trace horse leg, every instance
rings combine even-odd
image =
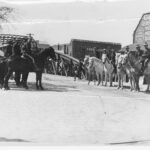
[[[22,76],[22,86],[26,89],[28,89],[27,80],[29,72],[24,72]]]
[[[129,75],[130,87],[130,91],[134,90],[133,89],[132,77],[130,76]]]
[[[136,80],[137,78],[136,84],[137,82],[137,91],[139,92],[140,91],[139,80],[139,76],[137,76],[137,77]]]
[[[105,72],[105,86],[107,86],[107,72]]]
[[[97,81],[98,79],[97,87],[100,83],[100,76],[97,72]]]
[[[121,75],[121,89],[123,90],[124,87],[123,86],[124,75]]]
[[[109,73],[109,77],[110,87],[112,87],[112,75],[113,74]]]
[[[118,90],[121,86],[121,76],[118,72],[118,86],[117,88]]]
[[[91,73],[89,71],[88,80],[88,86],[90,84],[91,78]]]
[[[103,85],[103,70],[101,73],[101,77],[102,87]]]
[[[4,82],[4,88],[5,90],[9,90],[10,89],[8,85],[8,81],[11,76],[13,72],[13,70],[9,69],[8,70],[8,71],[5,77]]]
[[[41,90],[45,90],[44,89],[42,85],[42,73],[43,72],[39,73],[39,86]]]
[[[149,90],[149,84],[150,86],[149,79],[149,75],[145,75],[146,81],[147,83],[147,87],[146,92],[150,91]]]
[[[15,81],[17,86],[20,86],[21,82],[20,81],[21,73],[16,71],[15,74]]]
[[[38,85],[39,77],[39,73],[36,72],[36,88],[39,89],[39,83]]]

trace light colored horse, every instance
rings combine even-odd
[[[102,61],[102,60],[99,59],[95,57],[90,57],[89,60],[89,66],[88,67],[95,72],[98,82],[97,86],[98,85],[99,85],[100,83],[101,81],[103,86],[103,77],[104,69],[104,65]]]
[[[114,67],[110,60],[108,58],[106,54],[103,54],[102,57],[102,61],[104,65],[105,81],[105,86],[107,86],[108,76],[109,78],[110,86],[112,86],[112,76],[114,69]]]
[[[139,81],[141,69],[142,65],[141,66],[140,60],[137,55],[136,52],[130,51],[129,53],[124,56],[123,63],[124,68],[125,67],[127,75],[128,74],[131,86],[130,88],[131,92],[133,90],[140,91],[139,85]]]
[[[124,78],[126,74],[126,71],[123,65],[123,63],[124,55],[119,54],[121,53],[116,53],[116,59],[115,57],[116,62],[115,63],[117,67],[117,71],[118,81],[118,87],[116,88],[121,89],[119,88],[123,89],[123,84]]]

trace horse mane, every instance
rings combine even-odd
[[[95,57],[91,57],[91,59],[95,61],[95,62],[102,63],[102,60]]]

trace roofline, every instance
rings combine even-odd
[[[108,42],[98,41],[87,40],[79,39],[71,39],[71,41],[69,42],[77,41],[81,42],[79,41],[83,42],[87,42],[98,43],[111,44],[117,45],[121,45],[121,43]]]
[[[146,13],[142,14],[142,15],[141,19],[140,19],[138,24],[135,29],[133,33],[133,43],[135,43],[135,33],[142,20],[144,16],[144,15],[148,15],[149,14],[150,16],[150,12]]]

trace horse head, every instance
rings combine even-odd
[[[83,64],[85,66],[89,64],[89,60],[90,56],[86,55],[84,59]]]
[[[91,68],[93,67],[94,63],[94,62],[93,58],[89,58],[89,63],[88,67]]]
[[[122,54],[118,53],[116,55],[116,64],[118,69],[119,69],[124,65],[126,64],[126,59],[125,55],[120,55]]]
[[[105,64],[107,59],[107,55],[106,54],[102,54],[102,60],[103,64]]]
[[[41,50],[41,55],[45,58],[49,57],[54,60],[56,60],[56,57],[54,49],[51,47],[47,47],[49,48],[45,48],[42,52]]]

